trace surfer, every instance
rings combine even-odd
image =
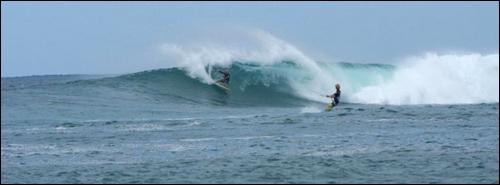
[[[222,79],[217,81],[218,82],[220,82],[224,84],[229,84],[230,76],[229,72],[227,71],[218,71],[224,75]]]
[[[341,85],[337,84],[335,85],[336,91],[334,94],[330,95],[326,95],[326,97],[333,98],[332,105],[331,103],[332,107],[332,108],[337,105],[338,105],[340,96],[341,95],[340,86]]]

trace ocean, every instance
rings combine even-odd
[[[498,92],[498,56],[472,56],[457,61],[451,56],[429,56],[424,60],[404,65],[343,63],[299,62],[291,58],[272,63],[249,61],[235,61],[227,65],[219,64],[195,66],[190,65],[118,75],[49,75],[18,77],[1,77],[1,183],[499,183],[499,115]],[[330,100],[323,95],[333,93],[335,82],[342,85],[341,103],[330,112],[323,111]],[[213,85],[220,69],[227,69],[231,74],[230,92]],[[443,63],[428,63],[436,58]],[[455,61],[450,65],[446,62],[450,57]],[[459,70],[466,65],[468,70]]]

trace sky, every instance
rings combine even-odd
[[[231,27],[252,28],[263,30],[297,47],[307,55],[315,59],[335,62],[376,63],[394,63],[406,57],[420,55],[425,52],[474,52],[484,54],[498,53],[499,39],[499,2],[493,2],[9,2],[1,1],[1,77],[55,74],[118,74],[136,72],[152,69],[172,67],[172,63],[168,61],[158,48],[165,43],[187,39],[210,37],[207,30],[220,30],[221,36]]]

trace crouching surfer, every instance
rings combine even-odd
[[[218,71],[224,75],[222,79],[221,79],[216,82],[224,83],[222,84],[228,85],[229,83],[230,77],[230,73],[227,71]]]

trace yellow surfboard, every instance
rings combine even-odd
[[[328,111],[332,111],[333,107],[331,103],[329,103],[326,108],[325,111],[330,112]]]

